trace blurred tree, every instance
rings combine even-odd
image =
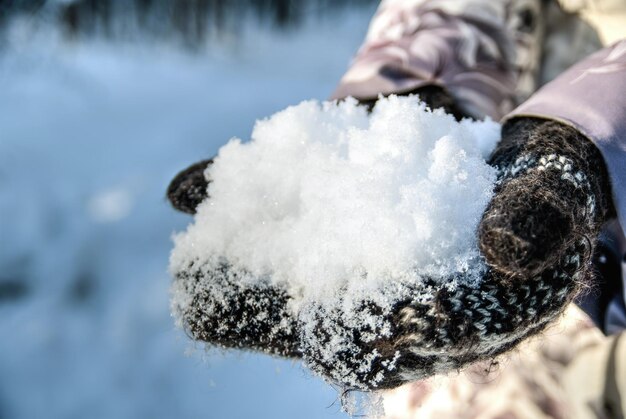
[[[6,19],[16,15],[35,14],[45,15],[62,26],[66,34],[72,37],[99,35],[107,37],[126,37],[138,34],[159,38],[179,37],[189,46],[198,46],[212,34],[219,34],[225,32],[236,32],[241,25],[242,19],[253,15],[261,24],[284,30],[298,26],[304,16],[325,17],[331,15],[340,9],[350,7],[368,7],[379,0],[158,0],[135,0],[131,2],[124,0],[72,0],[68,1],[38,0],[0,0],[0,27],[4,26]]]

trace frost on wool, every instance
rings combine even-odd
[[[431,111],[416,97],[381,98],[371,113],[351,99],[338,103],[308,101],[284,110],[256,124],[250,142],[233,139],[223,147],[206,172],[210,197],[198,206],[194,224],[175,238],[175,247],[171,255],[170,268],[174,277],[172,308],[179,321],[199,295],[210,289],[215,301],[204,303],[222,308],[228,304],[228,294],[255,287],[279,289],[286,295],[286,311],[302,325],[299,333],[291,323],[286,334],[298,334],[304,345],[318,344],[307,338],[307,326],[313,327],[313,311],[341,312],[345,324],[366,325],[373,335],[389,333],[390,328],[379,316],[362,309],[363,300],[384,308],[409,295],[407,289],[426,284],[453,289],[459,284],[478,285],[485,268],[477,246],[476,228],[491,197],[497,174],[485,161],[499,140],[500,126],[489,120],[480,122],[465,120],[459,122],[441,111]],[[256,319],[244,320],[261,322],[275,315],[284,326],[288,315],[276,315],[276,309],[266,307],[255,312]],[[338,333],[329,337],[334,352],[339,345],[350,351],[350,337]],[[228,268],[228,287],[212,273]],[[281,326],[264,330],[271,335],[279,332]],[[359,368],[368,369],[366,356]],[[232,327],[246,327],[239,322]]]

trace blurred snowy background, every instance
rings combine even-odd
[[[343,418],[336,391],[302,369],[299,364],[251,354],[207,353],[173,327],[169,306],[167,265],[172,233],[183,229],[192,219],[174,212],[164,198],[166,186],[177,171],[212,154],[233,135],[248,139],[254,121],[307,98],[327,98],[358,47],[377,2],[372,0],[86,0],[80,1],[0,0],[0,418]]]

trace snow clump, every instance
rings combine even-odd
[[[341,300],[345,304],[380,294],[382,298],[393,298],[393,292],[377,292],[397,283],[407,284],[418,283],[427,277],[453,288],[460,280],[472,285],[479,283],[484,267],[477,243],[476,230],[482,214],[491,198],[496,178],[495,170],[485,162],[499,139],[500,126],[492,121],[457,120],[440,110],[431,111],[416,97],[392,97],[380,99],[371,114],[353,98],[337,103],[307,101],[257,122],[249,142],[234,138],[223,147],[205,174],[211,180],[208,198],[198,207],[195,222],[184,232],[177,235],[170,262],[171,271],[176,272],[191,266],[218,266],[226,262],[242,281],[265,281],[287,290],[294,313],[307,301],[330,303]],[[185,301],[174,301],[173,306],[185,306]]]

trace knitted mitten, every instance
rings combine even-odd
[[[188,301],[176,299],[178,305],[173,308],[175,314],[184,329],[192,339],[205,342],[224,348],[249,349],[290,358],[300,356],[299,345],[299,337],[295,320],[287,309],[289,297],[284,290],[269,285],[259,284],[247,285],[225,265],[211,271],[191,265],[188,269],[176,271],[175,276],[174,293],[184,296]]]
[[[256,283],[252,286],[245,285],[226,265],[214,270],[208,271],[204,267],[191,265],[186,269],[175,271],[173,291],[176,296],[173,310],[181,326],[192,339],[205,342],[225,348],[250,349],[286,357],[296,357],[300,355],[298,347],[299,341],[295,319],[288,313],[287,306],[289,298],[285,291],[272,286]],[[167,191],[167,197],[175,208],[186,213],[195,214],[197,206],[208,197],[208,186],[210,181],[205,175],[205,171],[214,161],[210,159],[194,164],[179,173],[171,182]]]
[[[208,197],[208,187],[209,181],[205,176],[205,172],[209,165],[213,163],[212,159],[201,161],[190,166],[184,170],[178,173],[170,183],[167,190],[167,197],[173,207],[182,212],[195,215],[197,206]]]
[[[494,198],[486,210],[479,228],[479,243],[489,268],[479,286],[459,285],[452,291],[430,280],[409,290],[409,297],[389,307],[382,307],[371,301],[365,301],[356,309],[369,317],[378,315],[379,321],[369,324],[349,323],[349,317],[338,308],[331,312],[320,305],[309,307],[306,315],[317,320],[303,330],[303,356],[310,368],[334,382],[353,388],[368,389],[392,388],[410,381],[460,368],[472,362],[491,358],[510,349],[526,337],[539,332],[564,309],[591,274],[590,257],[601,226],[612,212],[608,176],[601,154],[588,139],[569,126],[553,121],[523,118],[509,122],[503,129],[503,137],[490,162],[499,169],[500,177]],[[345,341],[334,351],[323,344],[338,339]]]

